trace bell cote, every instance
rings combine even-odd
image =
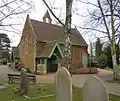
[[[48,23],[50,23],[51,25],[52,21],[52,20],[48,11],[48,9],[43,17],[43,22]]]

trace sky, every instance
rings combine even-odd
[[[47,9],[43,2],[41,1],[43,0],[34,0],[34,6],[32,10],[29,14],[30,18],[33,19],[37,20],[42,21],[42,17],[43,17]],[[51,5],[55,5],[52,7],[56,8],[56,6],[58,10],[54,9],[52,10],[55,12],[56,16],[58,16],[59,18],[60,14],[61,14],[62,18],[61,16],[60,19],[63,18],[64,20],[65,16],[65,0],[56,0],[55,4],[53,1],[51,4]],[[87,14],[87,9],[86,5],[83,4],[78,2],[73,2],[73,9],[78,11],[76,12],[80,14],[80,15],[84,15]],[[8,35],[11,40],[11,46],[17,46],[20,41],[20,36],[15,33],[12,33],[8,32],[10,33],[7,32]],[[83,25],[83,24],[86,19],[83,17],[78,16],[75,14],[73,14],[72,17],[72,24],[79,26],[79,25]],[[82,30],[78,29],[83,37],[89,45],[90,38],[89,40],[90,36],[89,38],[88,35],[84,35],[84,32]],[[23,28],[27,14],[26,14],[21,21],[22,21],[21,24],[22,22],[22,26],[19,27],[19,29],[21,32],[22,33]],[[52,15],[51,16],[53,21],[52,22],[54,25],[56,22],[56,21]],[[49,0],[45,0],[49,2],[51,1]],[[73,29],[75,26],[72,25]],[[52,1],[54,0],[50,0]],[[61,13],[59,12],[63,12]],[[92,38],[91,39],[92,41]]]

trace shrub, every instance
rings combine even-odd
[[[7,63],[8,67],[10,67],[12,65],[9,63]]]
[[[19,64],[19,61],[17,60],[15,60],[15,67],[17,70],[17,64]]]
[[[105,54],[101,54],[98,58],[98,62],[97,60],[98,64],[98,66],[101,68],[103,68],[107,66],[107,56],[106,58]]]
[[[26,66],[22,63],[18,63],[16,66],[16,69],[19,71]]]

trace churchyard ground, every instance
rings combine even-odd
[[[76,88],[72,91],[74,92],[73,95],[73,99],[74,97],[73,101],[78,101],[77,99],[80,99],[78,100],[81,101],[83,100],[79,100],[82,99],[82,94],[81,96],[82,92],[81,87],[83,87],[84,83],[87,79],[89,76],[90,75],[86,75],[82,74],[83,75],[73,75],[72,80],[73,80],[73,84],[78,87],[80,87],[76,89]],[[20,85],[18,84],[9,84],[8,87],[9,88],[3,91],[0,91],[0,99],[3,101],[13,101],[11,100],[15,101],[19,101],[20,98],[20,101],[27,101],[29,100],[23,97],[19,96],[13,94],[13,89],[14,87],[18,87]],[[118,87],[120,87],[120,83],[107,82],[106,80],[111,80],[112,72],[110,72],[110,71],[106,73],[106,71],[104,71],[100,69],[99,68],[99,73],[97,75],[105,84],[106,85],[109,92],[114,92],[118,94],[120,93],[117,91],[120,91]],[[54,82],[55,78],[55,74],[46,74],[48,75],[38,76],[37,75],[38,84],[37,82],[38,87],[42,84],[42,86],[44,82],[45,86],[46,84],[48,88],[52,89],[51,92],[52,94],[52,92],[55,93],[55,85],[53,84],[55,81]],[[7,79],[8,81],[6,74],[12,72],[12,73],[17,71],[13,71],[8,68],[5,66],[1,66],[0,69],[1,67],[0,80],[1,82],[7,84]],[[28,101],[47,101],[49,100],[46,98],[42,99],[36,100],[34,99]],[[112,101],[119,101],[120,99],[120,98],[118,98],[114,97],[113,99],[112,97]],[[53,101],[55,98],[56,97],[52,97],[48,98],[52,100],[50,100],[48,101]],[[8,97],[10,99],[4,99]],[[41,83],[39,83],[40,81]]]

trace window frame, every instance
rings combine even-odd
[[[81,46],[80,48],[80,58],[82,61],[83,52],[83,48]]]
[[[28,35],[26,35],[25,40],[25,53],[27,56],[28,52]]]

